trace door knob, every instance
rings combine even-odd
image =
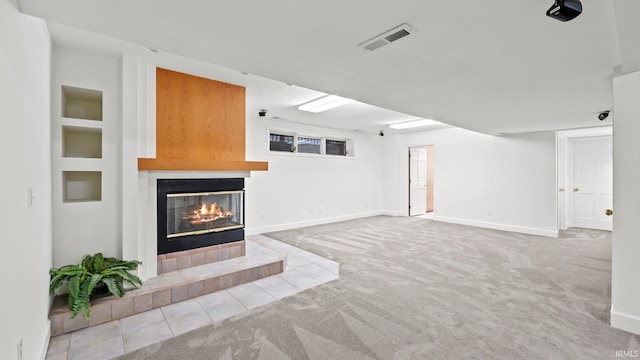
[[[578,189],[577,187],[573,189],[573,192],[578,192],[579,191],[579,187]]]
[[[611,209],[607,209],[605,212],[606,215],[609,216],[613,215],[613,211]]]

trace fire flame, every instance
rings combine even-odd
[[[222,208],[218,207],[217,203],[213,203],[210,205],[205,204],[207,203],[202,203],[201,207],[191,213],[184,214],[183,219],[188,220],[192,225],[196,225],[215,221],[216,220],[233,216],[233,211],[224,211]]]

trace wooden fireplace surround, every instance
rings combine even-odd
[[[268,171],[268,162],[245,161],[245,87],[230,84],[160,68],[156,68],[156,158],[138,158],[138,170],[195,171]]]

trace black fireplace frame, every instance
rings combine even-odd
[[[234,191],[239,190],[244,191],[244,178],[217,178],[213,179],[157,179],[157,239],[158,255],[216,245],[244,240],[244,228],[234,229],[195,235],[189,235],[167,239],[167,194],[173,194],[197,192]],[[242,203],[243,210],[242,213],[242,222],[244,225],[244,196]]]

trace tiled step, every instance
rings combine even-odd
[[[166,273],[145,281],[141,287],[128,291],[122,298],[110,297],[96,300],[92,303],[90,320],[85,319],[82,314],[78,314],[75,319],[71,319],[71,314],[68,305],[66,295],[56,296],[49,315],[51,322],[51,335],[55,336],[126,317],[132,315],[235,286],[276,274],[282,273],[286,266],[286,253],[256,244],[254,244],[245,256]]]
[[[234,242],[189,250],[170,253],[157,256],[157,275],[210,263],[221,261],[246,255],[246,246],[245,241],[238,241]]]

